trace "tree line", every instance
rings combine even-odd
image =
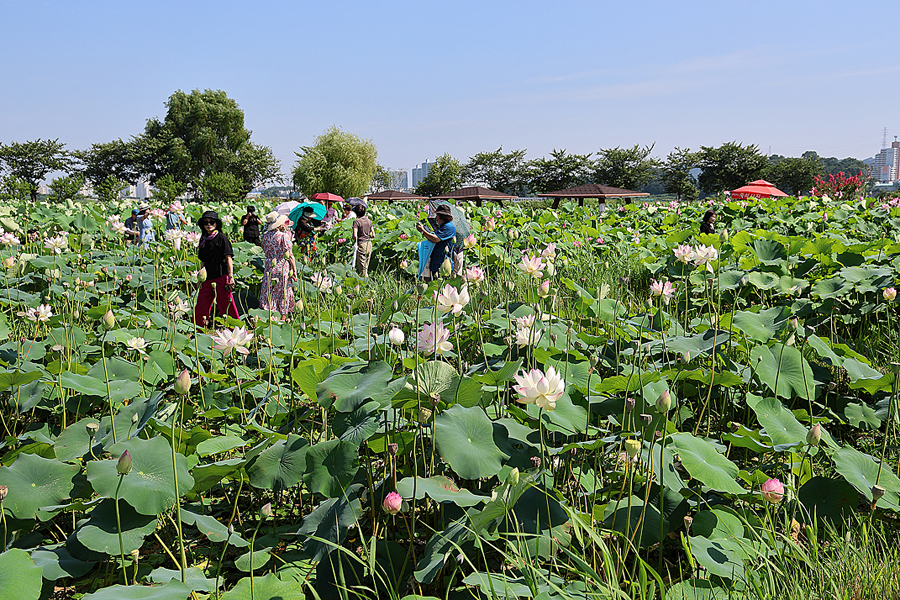
[[[244,124],[244,114],[236,102],[220,90],[195,90],[189,93],[178,90],[167,99],[165,117],[148,119],[143,132],[125,140],[97,143],[85,150],[69,150],[57,139],[0,144],[0,198],[29,196],[36,201],[39,184],[51,173],[64,173],[50,183],[51,196],[59,201],[72,198],[88,183],[100,199],[113,199],[127,186],[147,180],[163,200],[184,194],[196,198],[239,200],[255,187],[269,183],[284,183],[281,165],[269,147],[254,143]],[[594,153],[579,154],[556,148],[547,156],[526,160],[526,150],[479,152],[464,163],[448,154],[438,157],[415,191],[430,197],[467,185],[479,185],[517,196],[528,196],[590,183],[653,193],[669,193],[686,200],[733,189],[756,179],[767,179],[786,192],[797,195],[809,191],[817,175],[847,173],[868,175],[868,166],[855,159],[823,158],[811,151],[798,158],[763,155],[757,146],[730,142],[717,147],[701,146],[699,150],[676,148],[664,158],[652,156],[654,145],[601,149]],[[378,163],[375,143],[333,126],[298,152],[290,180],[294,187],[308,196],[324,190],[348,197],[389,188],[391,175]]]

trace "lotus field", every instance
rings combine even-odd
[[[0,463],[0,595],[4,598],[155,599],[443,598],[765,598],[850,527],[892,536],[900,507],[897,449],[898,328],[895,284],[900,272],[900,208],[871,199],[808,198],[717,202],[721,235],[696,233],[707,204],[634,203],[605,211],[563,203],[560,210],[464,205],[474,233],[466,242],[464,277],[417,283],[418,205],[372,206],[376,234],[372,278],[360,281],[350,267],[350,221],[319,237],[319,255],[298,263],[297,310],[286,317],[256,308],[263,262],[261,249],[239,240],[240,206],[186,205],[193,224],[205,209],[218,209],[234,247],[240,321],[229,318],[206,330],[192,324],[198,269],[196,227],[164,236],[164,218],[155,218],[157,241],[146,248],[123,243],[121,219],[131,211],[127,203],[8,204],[0,209],[3,272],[0,293]]]

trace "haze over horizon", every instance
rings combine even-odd
[[[899,132],[900,53],[889,35],[877,33],[878,15],[898,14],[896,2],[876,0],[859,11],[833,1],[789,3],[651,2],[609,6],[592,2],[540,3],[536,2],[376,3],[269,3],[252,6],[232,1],[140,4],[91,1],[75,3],[4,0],[0,47],[4,54],[0,143],[57,137],[72,150],[141,133],[148,118],[165,116],[165,102],[175,90],[222,89],[241,106],[254,141],[271,147],[289,174],[296,152],[333,124],[376,143],[381,165],[406,170],[446,152],[463,160],[481,151],[527,149],[528,159],[545,155],[556,147],[583,154],[611,147],[655,144],[654,156],[664,157],[675,147],[717,146],[730,141],[758,145],[762,153],[795,156],[812,149],[824,156],[869,158],[880,150],[884,127],[891,142]]]

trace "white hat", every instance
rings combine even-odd
[[[269,213],[266,217],[267,224],[266,231],[273,231],[288,223],[288,217],[274,212],[273,213]]]

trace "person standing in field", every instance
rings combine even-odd
[[[426,241],[433,245],[429,253],[425,247],[429,244],[420,241],[420,276],[426,281],[430,281],[439,275],[440,269],[445,260],[449,258],[450,249],[454,243],[456,231],[449,205],[439,205],[436,210],[434,222],[434,231],[427,230],[422,222],[417,222],[416,228],[424,237]]]
[[[711,209],[706,211],[703,218],[702,222],[700,226],[700,232],[706,234],[715,234],[715,222],[717,218],[717,214],[715,210]]]
[[[276,311],[283,317],[293,311],[295,302],[293,289],[291,283],[297,279],[295,259],[292,250],[292,239],[288,229],[290,222],[287,217],[276,212],[266,215],[267,226],[262,236],[262,247],[265,253],[265,261],[263,281],[260,296],[260,307],[264,310]]]
[[[166,217],[166,230],[180,230],[182,226],[187,224],[189,222],[183,213],[183,206],[180,201],[176,200],[170,204]]]
[[[131,210],[131,216],[126,219],[124,223],[126,230],[124,236],[126,244],[131,244],[136,242],[140,235],[138,222],[139,214],[139,210],[136,208]]]
[[[197,254],[201,264],[201,273],[205,272],[206,277],[199,290],[194,315],[194,323],[202,326],[211,324],[212,305],[214,298],[219,316],[229,315],[238,320],[239,314],[233,297],[234,281],[234,267],[233,258],[234,254],[231,243],[222,232],[222,222],[215,211],[205,211],[198,222],[202,232]]]
[[[241,218],[241,224],[243,227],[243,240],[259,246],[261,245],[260,234],[259,230],[260,220],[255,211],[255,206],[247,206],[247,213]]]
[[[353,210],[357,217],[352,224],[352,239],[354,240],[356,251],[356,258],[355,267],[358,275],[364,278],[368,278],[368,269],[372,252],[372,242],[374,235],[374,230],[372,222],[366,214],[367,210],[364,205],[358,204],[353,206]]]
[[[139,206],[138,223],[138,228],[140,233],[139,242],[146,248],[151,242],[155,241],[155,236],[151,217],[149,213],[150,211],[150,205],[145,202]]]

